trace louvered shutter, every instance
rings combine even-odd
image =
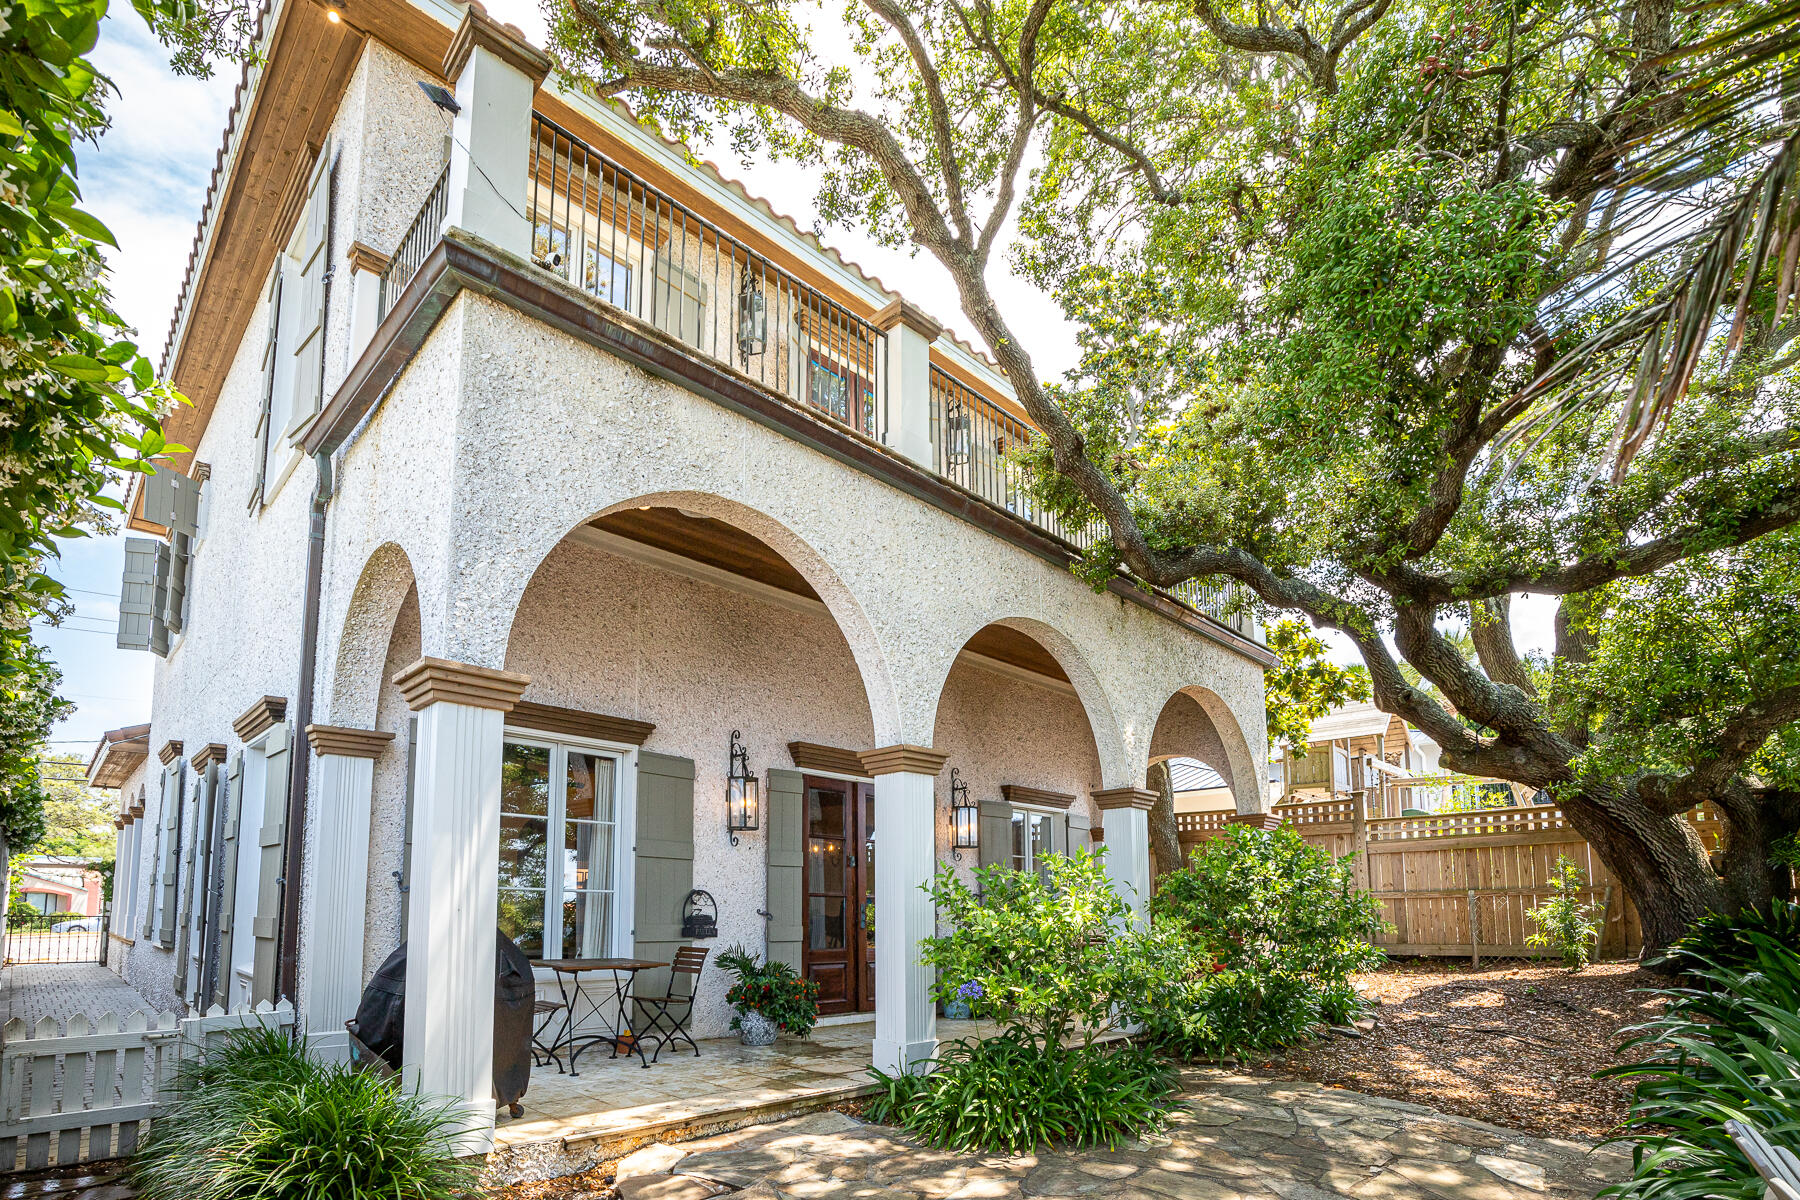
[[[238,828],[242,797],[243,755],[239,752],[233,754],[225,776],[223,794],[218,805],[215,868],[212,873],[205,920],[206,936],[203,947],[202,1000],[228,1008],[229,970],[220,968],[229,962],[230,935],[235,900],[239,838]]]
[[[269,730],[264,743],[265,769],[264,822],[259,832],[260,861],[258,881],[258,904],[252,927],[254,944],[251,1002],[275,1001],[279,927],[285,855],[288,774],[290,767],[290,736],[287,724],[280,724]]]
[[[669,963],[677,949],[688,943],[681,936],[681,909],[693,884],[693,797],[694,765],[691,759],[640,752],[637,769],[634,902],[633,914],[634,958]],[[645,995],[661,995],[668,987],[669,973],[665,970],[641,972],[634,981],[634,989]]]
[[[119,608],[120,612],[116,643],[119,648],[149,650],[155,591],[157,549],[160,543],[150,538],[126,538],[124,567]]]
[[[202,483],[167,465],[157,464],[145,481],[142,514],[145,520],[193,537],[198,531],[199,499]]]
[[[177,890],[180,862],[180,827],[185,787],[185,771],[178,765],[166,771],[163,799],[163,819],[161,827],[162,860],[158,879],[160,905],[157,916],[156,941],[165,948],[173,946],[178,904]]]
[[[979,865],[984,866],[1009,866],[1012,817],[1012,811],[1009,805],[1002,801],[982,801],[980,805],[979,826]]]
[[[293,345],[294,395],[293,420],[298,421],[316,412],[321,402],[326,282],[329,265],[329,233],[331,198],[329,146],[319,156],[309,188],[304,215],[299,260],[301,294],[296,310],[299,322]]]
[[[798,972],[802,967],[805,803],[802,774],[795,771],[772,769],[768,772],[766,843],[766,881],[767,961],[786,962]]]
[[[262,502],[270,454],[273,396],[278,363],[278,350],[283,281],[279,260],[272,273],[267,291],[267,306],[268,310],[267,337],[262,365],[261,410],[254,435],[257,442],[255,485],[248,503],[253,508]]]

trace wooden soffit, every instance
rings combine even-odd
[[[838,747],[799,741],[787,743],[790,757],[796,768],[802,771],[813,771],[860,776],[868,775],[859,752]]]
[[[655,729],[655,723],[534,702],[518,701],[509,712],[508,724],[535,731],[641,746]]]
[[[1000,790],[1007,803],[1011,805],[1022,805],[1061,809],[1068,809],[1076,798],[1073,794],[1062,793],[1044,789],[1014,784],[1002,784]]]

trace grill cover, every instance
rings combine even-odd
[[[527,1090],[532,1062],[530,1046],[535,1006],[535,985],[529,958],[502,932],[497,930],[493,1071],[494,1098],[501,1107],[514,1104]],[[397,1071],[403,1060],[404,1017],[408,946],[403,942],[380,966],[362,994],[351,1032]]]

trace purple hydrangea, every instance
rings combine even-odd
[[[961,985],[957,990],[958,997],[965,1001],[971,1001],[979,999],[984,995],[984,987],[977,981],[970,980]]]

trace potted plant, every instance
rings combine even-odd
[[[764,962],[741,946],[734,946],[720,954],[720,967],[737,979],[725,997],[736,1011],[730,1027],[739,1031],[741,1044],[755,1046],[771,1044],[781,1030],[805,1037],[816,1023],[818,1015],[818,984],[799,978],[791,966],[783,962]]]

